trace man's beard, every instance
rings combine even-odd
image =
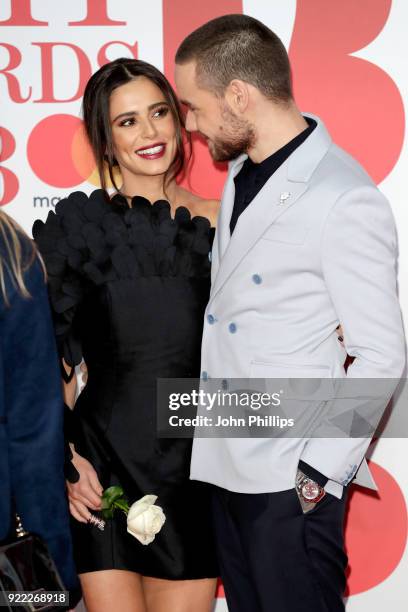
[[[221,115],[224,123],[222,127],[229,136],[224,138],[218,137],[208,141],[209,150],[212,157],[215,161],[220,162],[229,161],[236,158],[242,153],[246,152],[255,144],[255,135],[253,127],[246,120],[239,118],[225,103],[221,111]]]

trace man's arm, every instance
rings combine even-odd
[[[352,479],[364,456],[375,428],[402,374],[405,364],[405,347],[403,326],[397,294],[396,268],[397,242],[394,220],[388,202],[374,186],[365,186],[348,192],[339,198],[328,217],[322,238],[321,251],[323,275],[336,312],[344,331],[344,343],[348,354],[355,358],[347,373],[347,378],[337,382],[336,397],[331,403],[325,419],[314,432],[313,437],[305,447],[301,460],[318,470],[332,480],[346,486]],[[364,432],[360,425],[365,422],[372,425],[372,433]],[[352,435],[354,426],[357,436]],[[359,426],[362,433],[358,436]]]

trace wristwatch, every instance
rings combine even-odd
[[[304,513],[310,510],[324,497],[326,493],[324,488],[316,482],[307,476],[298,468],[295,487]]]

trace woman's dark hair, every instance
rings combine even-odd
[[[95,157],[102,189],[107,190],[105,171],[107,165],[110,179],[115,189],[119,191],[115,181],[113,170],[118,164],[114,155],[109,109],[110,96],[115,89],[141,76],[148,78],[161,90],[169,107],[174,121],[176,132],[176,154],[164,177],[164,187],[183,171],[185,163],[185,153],[183,139],[184,119],[179,102],[173,89],[166,77],[154,66],[141,60],[125,58],[120,58],[103,66],[91,77],[86,86],[83,98],[83,115],[86,132]]]

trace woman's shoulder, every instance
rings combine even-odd
[[[101,189],[96,189],[89,195],[81,191],[73,192],[58,202],[54,211],[50,211],[45,221],[38,219],[34,222],[32,230],[33,236],[39,250],[48,265],[52,258],[58,257],[67,261],[74,268],[79,268],[85,259],[94,251],[106,246],[105,230],[114,226],[117,216],[106,192]]]
[[[111,248],[109,241],[110,235],[117,228],[118,217],[105,191],[98,189],[89,195],[80,191],[74,192],[58,202],[54,211],[50,211],[45,221],[39,219],[35,221],[32,231],[34,239],[47,268],[51,298],[58,302],[61,291],[65,294],[65,287],[69,289],[70,302],[76,301],[77,295],[84,293],[84,281],[99,284],[107,280],[108,276],[102,272],[109,260]],[[119,222],[120,230],[124,222]],[[60,302],[58,307],[62,308]]]
[[[50,211],[45,222],[41,220],[36,220],[33,226],[33,234],[35,241],[44,229],[59,226],[68,231],[81,230],[85,222],[97,222],[111,210],[109,202],[109,197],[103,189],[96,189],[89,195],[81,191],[72,192],[66,197],[62,199],[56,204],[55,211]]]
[[[220,201],[216,199],[205,199],[182,188],[180,188],[180,197],[183,201],[183,205],[188,208],[192,217],[199,216],[206,217],[210,222],[212,227],[215,227],[218,215],[220,205]]]

